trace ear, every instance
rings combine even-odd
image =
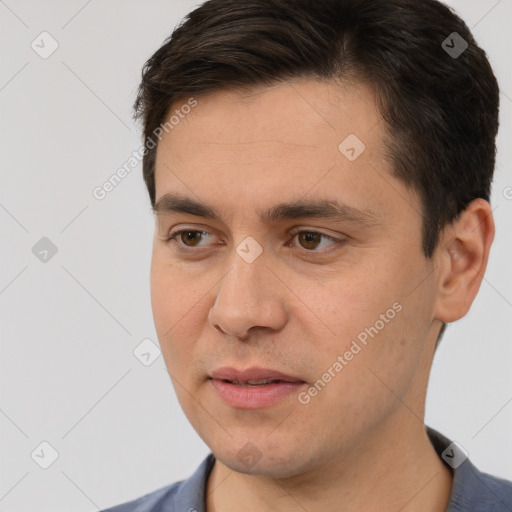
[[[439,271],[438,275],[437,294],[434,317],[443,322],[453,322],[463,317],[468,311],[480,287],[487,264],[491,245],[494,239],[495,228],[491,205],[483,199],[476,199],[460,214],[459,218],[445,228],[441,234],[436,256]]]

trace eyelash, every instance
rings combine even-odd
[[[186,252],[193,252],[191,251],[199,252],[193,247],[189,247],[183,244],[179,244],[178,237],[183,233],[191,233],[211,234],[207,231],[194,229],[184,228],[174,232],[170,233],[168,237],[164,241],[169,244],[174,242],[180,245],[180,250]],[[305,230],[303,229],[290,234],[292,234],[294,239],[298,235],[305,233],[310,234],[319,235],[325,239],[334,242],[334,245],[340,245],[344,243],[344,240],[337,239],[324,233],[318,231],[310,230]],[[310,254],[321,253],[325,251],[319,250],[310,250],[303,248],[302,249],[306,252]]]

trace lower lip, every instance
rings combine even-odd
[[[303,382],[279,382],[258,386],[242,386],[215,379],[210,379],[213,386],[216,391],[227,404],[235,408],[248,409],[258,409],[272,406],[290,395],[298,393],[301,387],[306,384]]]

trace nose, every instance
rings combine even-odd
[[[235,337],[244,341],[248,339],[253,332],[261,329],[275,331],[280,330],[286,323],[287,315],[285,304],[285,295],[286,289],[267,265],[263,255],[253,262],[248,263],[235,254],[233,259],[234,263],[220,282],[217,295],[214,303],[209,312],[208,319],[211,325],[224,335]]]

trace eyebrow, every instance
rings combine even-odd
[[[326,219],[370,226],[380,225],[382,221],[381,217],[371,209],[359,209],[336,200],[326,199],[319,199],[309,200],[299,199],[291,202],[279,203],[264,211],[258,210],[260,221],[266,224],[273,224],[288,219],[298,219],[307,218]],[[209,219],[221,221],[221,216],[212,206],[188,197],[176,194],[164,194],[156,203],[152,210],[155,214],[159,215],[176,213],[192,215]]]

